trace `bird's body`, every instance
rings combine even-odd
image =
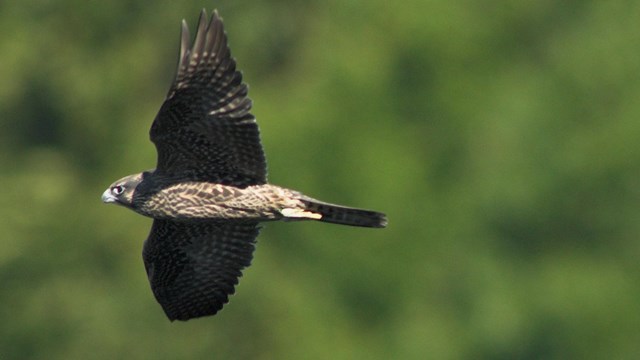
[[[302,202],[296,198],[301,194],[290,190],[269,184],[240,187],[209,182],[201,182],[185,181],[170,184],[158,191],[154,189],[147,193],[145,189],[149,183],[142,183],[138,186],[140,191],[134,198],[134,210],[143,215],[157,219],[198,220],[246,220],[265,221],[283,219],[282,211],[288,208],[295,209],[304,208]]]
[[[159,192],[154,189],[144,190],[149,183],[144,183],[139,184],[140,190],[134,198],[134,210],[143,215],[158,219],[197,220],[209,219],[214,220],[252,220],[259,221],[276,220],[282,217],[280,210],[289,207],[295,207],[300,206],[298,201],[294,200],[292,192],[282,188],[268,184],[248,186],[244,188],[209,182],[184,181],[182,182],[170,183]]]
[[[215,11],[209,23],[203,10],[194,44],[190,45],[188,28],[183,20],[180,58],[176,78],[165,101],[151,127],[150,136],[158,152],[158,160],[156,169],[128,176],[113,183],[103,194],[102,201],[116,203],[155,220],[143,250],[143,258],[154,295],[171,320],[184,320],[214,314],[228,301],[228,295],[232,294],[243,269],[250,264],[260,222],[278,220],[314,220],[354,226],[373,227],[386,227],[386,216],[381,213],[326,203],[306,196],[299,192],[267,183],[266,164],[255,119],[250,112],[251,102],[247,95],[248,91],[230,53],[220,17]]]
[[[176,181],[172,178],[157,175],[152,171],[132,175],[119,180],[115,184],[137,183],[133,189],[131,200],[123,205],[143,215],[156,219],[169,219],[187,221],[210,220],[270,221],[277,220],[318,220],[356,226],[381,227],[385,225],[383,215],[376,212],[326,203],[306,196],[296,191],[270,184],[253,185],[242,187],[211,182],[197,181]]]

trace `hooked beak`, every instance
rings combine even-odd
[[[112,203],[117,201],[116,199],[111,193],[110,189],[108,189],[103,193],[101,198],[104,203]]]

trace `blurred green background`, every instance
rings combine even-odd
[[[637,359],[640,354],[640,144],[640,1],[503,1],[443,0],[215,1],[133,1],[30,0],[0,2],[0,283],[0,359],[559,359]],[[255,257],[230,302],[218,316],[181,323],[169,323],[150,291],[141,258],[141,248],[152,221],[127,210],[101,204],[100,194],[114,179],[155,166],[155,151],[147,131],[168,89],[177,59],[180,20],[185,17],[193,29],[201,8],[218,8],[224,19],[232,51],[249,84],[270,168],[270,181],[324,200],[385,211],[391,222],[386,230],[371,230],[312,223],[269,223],[261,233]]]

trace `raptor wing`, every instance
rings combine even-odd
[[[239,186],[245,186],[266,183],[266,162],[259,135],[259,129],[255,118],[250,112],[252,103],[248,96],[248,86],[242,82],[242,75],[236,68],[236,62],[231,56],[221,18],[215,10],[209,22],[205,10],[201,13],[194,43],[190,43],[189,30],[184,19],[182,24],[181,47],[176,77],[163,104],[150,129],[150,139],[156,146],[158,157],[156,171],[163,174],[193,181],[208,181]]]
[[[254,222],[181,222],[155,219],[150,234],[144,245],[143,252],[144,263],[153,293],[170,320],[183,320],[215,314],[228,302],[228,296],[234,293],[243,269],[250,265],[255,245],[255,240],[259,232],[258,224]]]

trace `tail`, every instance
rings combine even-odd
[[[383,228],[387,226],[387,219],[385,214],[373,211],[347,207],[323,202],[303,195],[300,200],[305,206],[304,213],[312,213],[307,216],[301,216],[306,218],[315,219],[319,221],[352,226],[379,228]]]

